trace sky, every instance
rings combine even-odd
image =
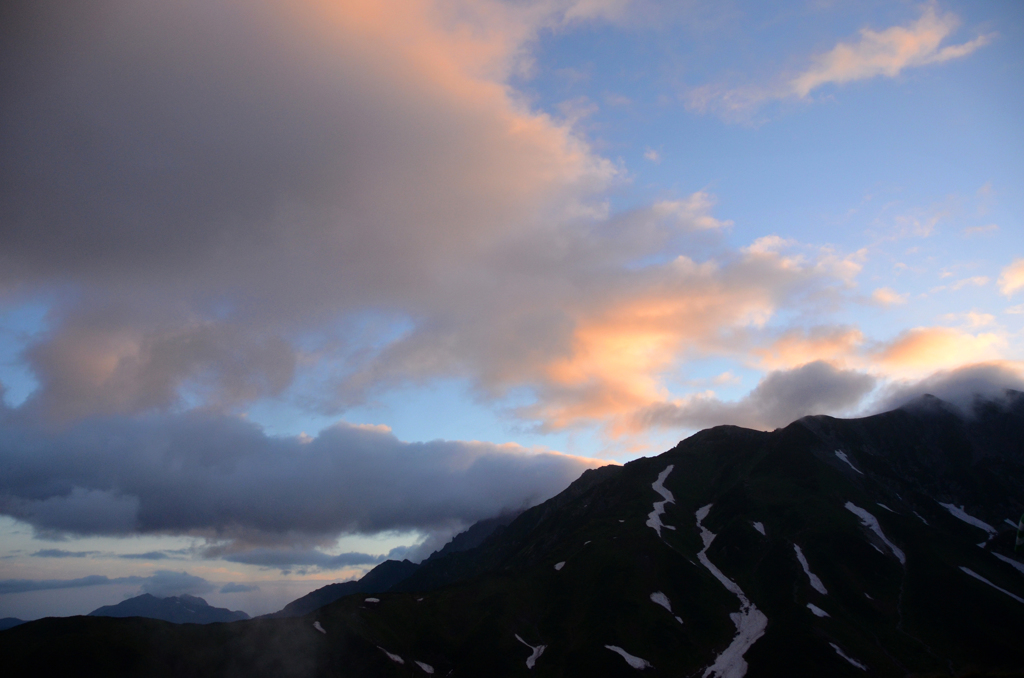
[[[1024,5],[1014,0],[707,2],[636,0],[100,0],[88,3],[14,0],[0,15],[0,618],[80,614],[140,593],[201,595],[215,605],[262,615],[326,583],[355,578],[387,557],[421,559],[474,521],[535,504],[558,493],[586,469],[660,453],[699,429],[724,423],[772,431],[804,415],[864,416],[929,392],[967,407],[974,396],[1024,386]]]

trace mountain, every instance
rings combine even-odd
[[[224,608],[212,607],[202,598],[185,594],[178,596],[159,598],[149,594],[143,594],[114,605],[104,606],[90,612],[88,616],[97,617],[141,617],[160,620],[178,624],[186,623],[205,624],[220,622],[228,622],[248,619],[249,615],[242,611],[234,611]]]
[[[16,618],[10,617],[0,619],[0,631],[15,627],[26,622],[23,620]]]
[[[0,653],[11,676],[66,671],[111,675],[282,676],[633,676],[639,671],[652,675],[720,677],[765,676],[1024,676],[1024,554],[1014,552],[1017,522],[1024,509],[1024,394],[1010,391],[1003,400],[978,403],[968,415],[935,398],[923,398],[891,412],[850,421],[815,415],[769,433],[724,426],[699,432],[663,455],[587,472],[560,495],[527,511],[474,548],[430,559],[385,593],[347,596],[300,617],[251,620],[228,625],[176,626],[150,620],[79,618],[37,620],[0,633]]]
[[[327,585],[291,602],[278,612],[263,616],[267,618],[295,617],[304,615],[348,595],[378,593],[389,590],[393,586],[406,578],[419,567],[408,560],[399,561],[388,560],[378,565],[358,580]]]
[[[320,588],[288,604],[282,610],[263,616],[267,618],[275,618],[301,616],[349,595],[378,593],[390,590],[408,578],[418,569],[418,565],[408,560],[399,561],[387,560],[371,570],[359,580],[330,584]],[[493,534],[500,531],[520,515],[520,511],[505,514],[476,522],[468,529],[458,534],[441,549],[432,553],[427,562],[475,548]]]

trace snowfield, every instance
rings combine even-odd
[[[852,469],[857,473],[861,475],[865,475],[861,471],[854,466],[845,453],[839,450],[835,450],[835,456],[844,462]]]
[[[860,662],[852,658],[847,655],[834,643],[830,643],[831,646],[839,656],[846,660],[847,662],[863,671],[867,671],[867,667]]]
[[[990,525],[968,514],[963,510],[963,506],[957,507],[956,505],[939,502],[939,504],[945,508],[954,516],[964,522],[984,530],[993,536],[996,532],[996,529]]]
[[[823,618],[831,616],[827,612],[822,609],[811,603],[807,603],[807,607],[815,616]]]
[[[736,627],[737,634],[731,643],[703,673],[703,678],[714,675],[718,678],[742,678],[748,670],[748,665],[744,658],[745,653],[764,633],[767,626],[767,617],[752,604],[737,584],[728,578],[708,559],[706,552],[716,535],[702,525],[713,504],[709,504],[696,511],[696,522],[701,534],[703,548],[698,554],[698,559],[724,587],[739,598],[741,607],[739,612],[730,614],[730,618]]]
[[[812,588],[823,595],[827,595],[827,590],[820,579],[810,571],[808,563],[799,545],[793,544],[796,555],[805,573],[808,577]]]
[[[389,652],[383,648],[379,646],[377,646],[381,651],[385,653],[388,657],[390,659],[394,662],[405,665],[403,658],[398,655]]]
[[[970,576],[979,580],[993,588],[1022,603],[1024,603],[1024,599],[996,585],[987,579],[968,568],[961,566],[960,569]]]
[[[604,647],[620,655],[632,668],[640,670],[653,667],[648,661],[630,654],[618,646],[606,645]]]
[[[873,531],[888,547],[901,563],[905,565],[906,560],[904,552],[893,544],[883,533],[876,517],[871,514],[867,511],[855,505],[851,502],[846,502],[845,508],[858,516],[861,520],[863,525]]]
[[[649,515],[646,525],[655,530],[660,538],[662,528],[675,529],[674,527],[664,525],[661,520],[661,516],[664,512],[666,503],[674,503],[674,497],[672,493],[662,485],[675,466],[670,464],[659,475],[656,481],[652,484],[652,488],[664,499],[662,501],[654,503],[652,512]]]
[[[543,653],[546,648],[546,645],[539,645],[535,647],[528,644],[517,634],[514,634],[516,639],[530,649],[531,649],[532,653],[526,660],[526,665],[528,669],[532,669],[534,666],[537,660]]]

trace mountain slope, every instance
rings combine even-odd
[[[399,561],[387,560],[375,567],[358,580],[326,585],[286,605],[282,610],[263,616],[267,618],[277,618],[301,616],[349,595],[378,593],[386,591],[415,572],[418,566],[408,560]]]
[[[202,598],[185,594],[178,596],[159,598],[146,593],[114,605],[103,606],[89,613],[92,617],[141,617],[166,621],[173,623],[190,623],[203,624],[243,620],[249,618],[248,614],[242,611],[236,611],[211,606]]]
[[[241,622],[213,627],[96,626],[121,620],[40,620],[0,633],[0,650],[16,672],[71,668],[58,653],[42,651],[57,639],[83,664],[111,675],[174,675],[166,666],[194,675],[428,675],[477,676],[616,676],[620,675],[795,676],[1020,675],[1024,662],[1024,562],[1013,551],[1016,520],[1024,509],[1024,396],[1011,391],[1004,402],[984,404],[967,418],[935,399],[924,399],[899,410],[854,421],[811,416],[769,434],[726,426],[699,432],[663,455],[587,472],[562,494],[528,511],[474,549],[428,561],[388,593],[344,598],[302,617]]]

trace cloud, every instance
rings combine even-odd
[[[922,395],[930,394],[954,405],[964,412],[970,413],[977,397],[999,400],[1007,389],[1024,390],[1024,364],[1017,362],[993,362],[976,364],[938,372],[918,381],[897,381],[885,386],[872,411],[886,411],[900,406]]]
[[[80,551],[74,552],[58,549],[44,549],[30,554],[34,557],[59,558],[81,558],[90,556],[99,552],[93,551]]]
[[[907,295],[898,293],[890,288],[878,288],[871,295],[872,300],[883,306],[888,306],[904,304],[907,300]]]
[[[905,70],[966,56],[993,40],[994,34],[982,35],[962,44],[941,46],[959,25],[959,19],[952,13],[938,14],[933,3],[923,5],[921,17],[906,26],[895,26],[879,31],[868,28],[861,29],[858,39],[851,42],[840,42],[828,52],[814,56],[805,70],[769,85],[751,85],[732,87],[710,84],[690,89],[685,98],[688,108],[701,112],[715,112],[730,118],[744,121],[751,111],[770,101],[791,98],[806,99],[814,91],[826,85],[836,85],[883,76],[893,78]]]
[[[172,557],[165,553],[160,551],[152,551],[152,552],[129,554],[124,554],[118,555],[118,558],[134,560],[158,560],[167,559]]]
[[[745,397],[735,402],[724,402],[709,394],[693,396],[679,402],[659,404],[648,408],[638,415],[645,425],[681,427],[694,429],[723,424],[731,424],[766,430],[784,426],[803,416],[815,414],[838,414],[855,409],[866,395],[875,388],[877,380],[869,374],[852,370],[840,370],[825,362],[816,361],[792,370],[771,372]]]
[[[642,156],[649,161],[658,164],[661,160],[661,156],[659,152],[655,149],[647,148]]]
[[[114,578],[98,575],[91,575],[82,578],[59,580],[38,580],[12,579],[0,580],[0,595],[36,591],[53,590],[117,584],[136,584],[142,582],[147,578],[134,576]]]
[[[905,69],[938,63],[968,55],[991,40],[991,35],[980,36],[965,43],[940,48],[941,44],[959,24],[959,19],[951,13],[938,15],[933,4],[925,4],[921,18],[906,27],[893,27],[877,32],[868,28],[861,29],[859,41],[851,43],[839,43],[829,52],[814,58],[812,66],[789,81],[790,92],[800,97],[806,97],[814,90],[826,84],[839,84],[881,76],[896,77]]]
[[[225,560],[238,563],[285,569],[297,567],[314,567],[320,570],[333,570],[362,565],[374,565],[383,561],[386,557],[353,552],[331,555],[315,549],[268,549],[264,548],[219,556]],[[207,552],[207,557],[217,557],[218,551],[212,550]]]
[[[952,369],[965,364],[1001,359],[1007,346],[1007,341],[1004,335],[998,332],[972,333],[953,328],[941,327],[919,327],[901,333],[893,340],[869,356],[871,360],[891,376],[931,374],[937,370]]]
[[[186,572],[177,572],[165,570],[157,570],[152,576],[145,578],[140,589],[140,593],[147,593],[159,598],[164,598],[184,594],[199,595],[216,590],[215,585],[200,577],[191,575]]]
[[[357,426],[339,423],[311,439],[268,436],[257,426],[238,417],[197,412],[153,417],[96,419],[55,430],[15,410],[1,410],[0,415],[0,511],[27,522],[40,531],[85,534],[192,534],[259,545],[270,543],[316,543],[345,532],[447,528],[539,503],[560,491],[585,470],[602,462],[550,452],[536,452],[514,445],[441,441],[405,444],[383,427]]]
[[[1006,296],[1010,296],[1024,287],[1024,258],[1020,258],[1015,260],[1002,271],[998,282],[1001,292]]]
[[[230,582],[220,587],[219,592],[223,594],[232,593],[255,592],[260,591],[260,586],[253,584],[245,584]]]
[[[996,224],[989,224],[982,226],[968,227],[963,230],[963,235],[967,237],[995,232],[999,230],[999,226]]]

